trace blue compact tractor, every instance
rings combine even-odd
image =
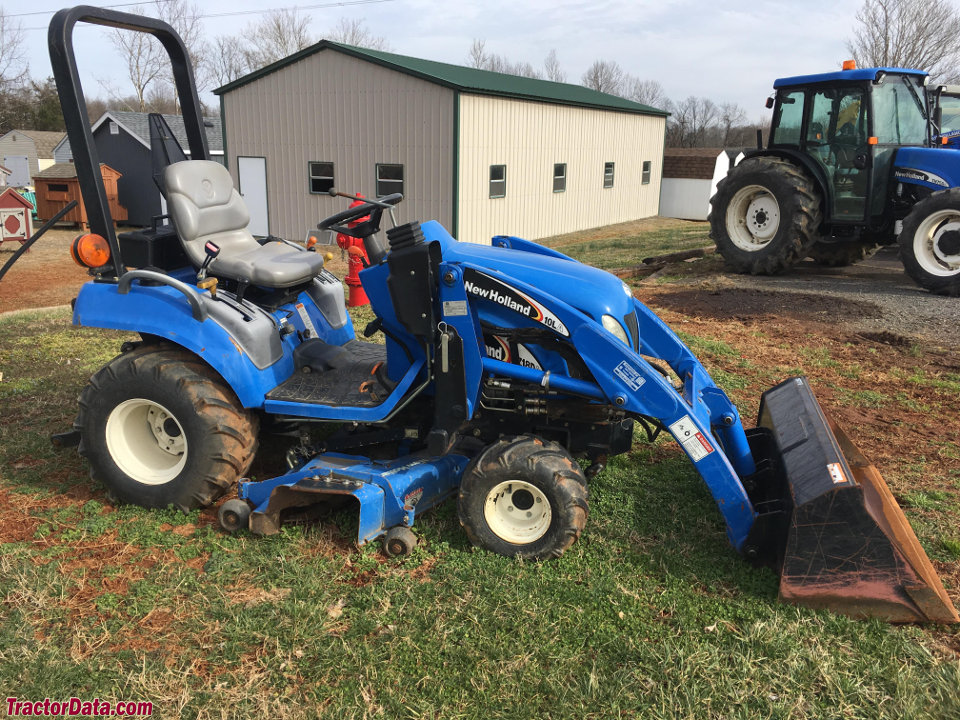
[[[380,230],[402,199],[398,194],[367,200],[322,221],[318,227],[362,239],[370,263],[359,274],[375,315],[359,339],[344,306],[343,284],[324,267],[324,257],[288,240],[252,237],[246,208],[225,168],[209,159],[190,63],[180,38],[163,22],[102,9],[79,7],[57,13],[49,29],[52,62],[92,231],[76,241],[74,255],[89,266],[92,278],[75,299],[74,324],[139,333],[83,388],[73,434],[94,478],[118,501],[152,507],[202,508],[235,491],[219,508],[223,528],[269,535],[287,521],[341,506],[359,510],[358,543],[382,538],[388,555],[408,554],[417,540],[411,529],[422,512],[452,498],[471,542],[499,554],[540,560],[558,556],[580,537],[588,516],[588,479],[633,445],[636,430],[673,436],[707,484],[727,525],[729,540],[747,559],[781,569],[781,596],[790,601],[897,620],[957,621],[955,609],[882,479],[826,417],[803,378],[792,378],[763,394],[757,427],[746,429],[737,410],[682,341],[617,278],[540,245],[514,237],[496,237],[486,246],[457,242],[437,222],[409,222]],[[151,33],[171,56],[189,144],[189,161],[159,115],[151,120],[155,177],[165,198],[171,223],[116,235],[110,216],[70,42],[77,21]],[[268,436],[286,442],[286,464],[266,479],[245,479],[261,438]]]
[[[711,236],[728,265],[740,273],[771,274],[784,272],[806,257],[827,266],[847,265],[869,256],[881,246],[898,243],[903,266],[917,284],[936,294],[960,295],[960,156],[950,144],[955,142],[955,97],[948,86],[928,93],[926,72],[915,70],[851,67],[837,72],[780,79],[775,82],[775,95],[767,103],[773,110],[768,146],[749,151],[718,185],[710,214]]]

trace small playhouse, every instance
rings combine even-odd
[[[79,205],[63,217],[63,222],[76,223],[85,227],[87,223],[87,213],[83,203],[75,165],[70,162],[56,164],[42,171],[35,176],[35,190],[37,201],[37,213],[39,218],[48,220],[74,199]],[[127,221],[127,211],[119,203],[117,183],[122,174],[102,162],[100,167],[111,215],[115,222]]]
[[[23,244],[32,236],[32,213],[35,206],[11,187],[0,193],[0,246],[6,241],[16,240]]]

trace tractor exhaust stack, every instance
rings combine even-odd
[[[956,623],[960,620],[940,580],[903,513],[876,467],[865,458],[843,431],[826,417],[804,378],[793,378],[763,393],[756,432],[766,435],[766,443],[751,441],[756,448],[766,444],[768,473],[752,491],[759,495],[757,506],[761,514],[757,529],[761,536],[747,539],[755,547],[776,552],[781,574],[780,600],[807,607],[827,609],[853,617],[875,617],[898,623],[915,622]]]

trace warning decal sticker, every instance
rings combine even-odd
[[[464,272],[464,287],[467,292],[476,297],[494,302],[512,311],[534,320],[565,336],[570,336],[569,331],[559,319],[547,309],[522,292],[494,278],[468,267]]]
[[[622,361],[613,371],[631,390],[636,391],[640,389],[645,382],[645,378],[640,375],[639,371],[626,361]]]
[[[305,327],[307,337],[318,337],[317,331],[310,318],[303,303],[297,303],[295,307]]]
[[[685,416],[669,426],[669,430],[695,463],[715,451],[711,443],[698,429],[696,425],[689,416]]]
[[[831,463],[826,466],[828,471],[834,484],[843,484],[847,482],[847,479],[843,470],[839,463]]]

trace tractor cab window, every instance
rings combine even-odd
[[[941,94],[939,98],[939,106],[941,109],[941,120],[940,133],[943,134],[955,133],[960,131],[960,95],[953,95]]]
[[[887,75],[873,89],[874,132],[879,144],[912,145],[924,145],[927,137],[927,127],[926,114],[923,99],[924,88],[918,85],[908,77],[896,75]]]
[[[837,218],[863,220],[869,175],[867,159],[869,155],[867,105],[863,86],[822,87],[810,95],[810,113],[805,137],[804,149],[822,168],[832,188],[833,216]]]
[[[778,93],[773,125],[773,136],[770,144],[777,145],[800,145],[801,128],[804,110],[804,94],[802,90],[788,92],[782,91]]]

